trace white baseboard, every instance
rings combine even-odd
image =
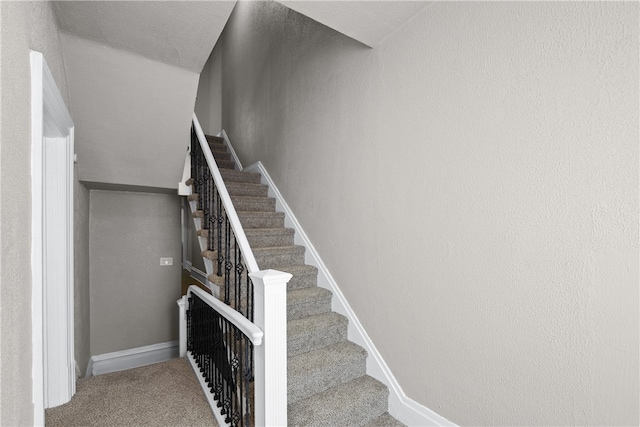
[[[179,357],[179,341],[172,341],[170,342],[160,343],[147,346],[93,356],[91,358],[88,365],[86,377],[125,370],[148,365],[168,360]]]
[[[367,374],[377,379],[389,388],[389,414],[408,426],[456,426],[452,422],[442,417],[435,412],[407,397],[354,313],[340,289],[299,223],[261,162],[258,162],[243,169],[247,172],[261,173],[262,184],[269,185],[269,196],[276,198],[276,211],[285,213],[285,226],[295,229],[295,244],[306,247],[305,262],[318,268],[318,286],[331,290],[335,297],[332,301],[332,310],[349,318],[348,339],[366,349],[368,353],[367,364]],[[231,145],[227,142],[231,150]]]

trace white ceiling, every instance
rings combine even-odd
[[[235,0],[228,1],[55,1],[56,12],[61,28],[65,31],[82,38],[93,40],[99,43],[138,54],[148,58],[200,73],[211,51],[223,29],[235,5]]]
[[[293,1],[281,0],[280,3],[360,42],[370,47],[375,47],[388,36],[420,11],[434,2],[420,1],[331,1],[301,0]]]

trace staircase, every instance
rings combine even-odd
[[[403,426],[387,413],[388,399],[388,390],[386,386],[366,374],[366,350],[347,340],[348,318],[331,311],[332,292],[317,286],[317,268],[305,264],[305,247],[294,245],[294,229],[284,228],[284,213],[275,211],[275,199],[268,197],[268,187],[261,184],[260,174],[239,171],[234,169],[234,164],[222,138],[207,136],[210,147],[260,269],[273,269],[287,272],[293,275],[287,287],[288,414],[288,424],[294,426]],[[209,278],[212,283],[219,283],[220,278],[214,275]],[[213,258],[214,254],[205,250],[202,256]],[[200,236],[206,235],[209,230],[198,230]],[[197,194],[191,194],[190,201],[198,198]],[[200,212],[194,212],[194,216],[199,216]]]

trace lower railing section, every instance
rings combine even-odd
[[[187,311],[187,349],[197,365],[226,423],[233,426],[254,426],[253,384],[254,380],[254,352],[253,343],[241,330],[204,301],[198,295],[191,293],[188,300],[189,307]]]
[[[292,274],[271,270],[264,270],[250,275],[255,287],[255,323],[250,321],[240,313],[197,286],[190,286],[186,295],[177,301],[180,308],[180,355],[189,358],[218,423],[222,426],[285,426],[287,422],[287,348],[286,317],[286,285]]]

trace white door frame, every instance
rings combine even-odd
[[[68,402],[75,392],[75,382],[73,290],[74,283],[73,226],[73,188],[74,124],[41,52],[31,51],[31,78],[32,154],[31,173],[32,207],[31,242],[32,262],[32,367],[34,418],[34,425],[44,425],[44,409]]]

